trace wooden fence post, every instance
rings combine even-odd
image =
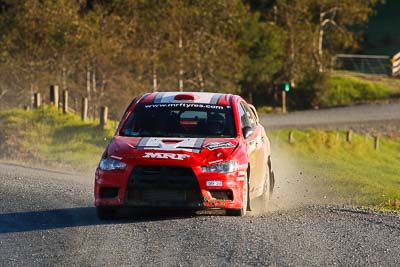
[[[57,109],[59,106],[59,89],[58,85],[51,85],[50,88],[50,104],[55,106]]]
[[[73,97],[74,109],[77,114],[78,111],[78,107],[77,98],[75,97]]]
[[[374,148],[375,150],[379,150],[379,136],[375,136],[374,139]]]
[[[68,90],[64,90],[63,92],[62,103],[62,109],[64,114],[68,113]]]
[[[292,144],[294,139],[293,133],[291,130],[288,135],[288,143],[291,144]]]
[[[282,101],[282,112],[285,113],[287,112],[286,105],[286,91],[284,90],[283,89],[281,93]]]
[[[101,128],[103,128],[104,129],[106,125],[108,117],[108,107],[106,106],[104,106],[100,108],[100,124]]]
[[[87,120],[88,110],[88,99],[87,97],[83,97],[82,99],[81,112],[81,117],[82,121],[86,121]]]
[[[24,108],[24,110],[29,111],[30,110],[30,106],[29,105],[25,105]]]
[[[351,143],[352,139],[352,130],[348,130],[346,136],[346,141],[349,143]]]
[[[34,93],[34,103],[33,107],[36,109],[38,109],[41,105],[41,97],[40,93]]]

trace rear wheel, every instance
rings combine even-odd
[[[116,212],[116,208],[108,206],[97,206],[96,209],[97,217],[101,220],[109,220],[115,218]]]
[[[241,217],[245,216],[247,211],[249,198],[249,187],[247,179],[247,177],[244,181],[243,189],[242,194],[242,208],[238,209],[227,209],[226,211],[226,215],[231,216],[241,216]]]
[[[269,187],[270,194],[269,194],[271,198],[274,189],[275,181],[275,177],[274,173],[272,169],[271,157],[269,156],[268,160],[269,176],[270,177],[269,182],[270,186]]]
[[[271,171],[270,176],[270,189],[269,187],[270,193],[270,197],[272,196],[274,188],[275,182],[275,178],[274,173],[275,172]]]
[[[264,211],[267,209],[271,194],[270,186],[271,184],[271,174],[269,171],[266,175],[264,183],[264,186],[262,195],[259,197],[260,205],[261,210]]]
[[[274,173],[272,170],[270,156],[268,159],[268,165],[266,166],[267,170],[265,177],[264,185],[262,195],[261,195],[256,199],[257,203],[257,206],[260,211],[266,211],[268,207],[269,202],[272,195],[274,183]]]

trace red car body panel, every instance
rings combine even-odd
[[[263,184],[262,176],[266,175],[263,169],[267,164],[267,159],[270,154],[270,144],[263,127],[259,124],[253,129],[254,133],[249,138],[245,139],[242,133],[238,104],[245,101],[237,95],[220,94],[214,105],[231,106],[234,118],[237,136],[232,138],[202,138],[199,142],[199,138],[163,137],[130,137],[118,135],[119,133],[138,103],[143,104],[149,104],[161,99],[158,93],[151,93],[143,96],[129,106],[122,119],[114,137],[106,149],[103,158],[109,158],[121,161],[126,164],[126,168],[122,170],[102,170],[98,167],[95,174],[95,206],[154,206],[153,204],[139,201],[128,201],[128,188],[130,188],[130,178],[133,174],[134,169],[139,166],[165,166],[190,168],[195,175],[201,194],[201,199],[184,204],[184,207],[195,208],[211,208],[238,209],[242,208],[242,195],[244,183],[248,178],[251,198],[258,196]],[[236,169],[229,173],[203,172],[202,167],[232,160],[236,160]],[[212,190],[231,192],[230,199],[219,199],[212,195]],[[118,192],[112,197],[101,196],[103,188],[113,188]],[[199,102],[206,97],[216,100],[215,94],[209,93],[192,93],[201,95]],[[155,203],[160,207],[175,207],[169,201]],[[207,185],[207,181],[221,181],[223,184],[213,185]],[[190,144],[190,147],[180,148],[179,144]],[[194,142],[200,143],[195,148]],[[250,170],[250,177],[246,176]],[[174,93],[178,95],[183,93]]]

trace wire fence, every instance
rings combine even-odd
[[[334,70],[345,70],[374,75],[392,75],[392,70],[391,57],[383,55],[367,55],[345,54],[339,54],[334,57]]]

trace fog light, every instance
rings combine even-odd
[[[222,181],[220,180],[208,180],[207,182],[206,180],[206,185],[209,186],[222,186]]]

